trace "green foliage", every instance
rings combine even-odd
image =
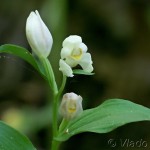
[[[64,141],[70,138],[70,137],[79,133],[86,132],[105,133],[109,132],[119,127],[128,123],[140,121],[144,121],[145,120],[150,121],[150,109],[149,109],[145,107],[126,100],[118,99],[112,99],[104,102],[104,103],[97,107],[92,109],[86,110],[77,118],[69,122],[66,127],[62,130],[60,132],[56,138],[56,140],[60,141]]]
[[[94,73],[90,73],[80,69],[74,69],[73,72],[75,74],[88,75],[94,75]]]
[[[0,149],[3,150],[36,150],[30,141],[25,136],[21,134],[17,131],[4,123],[1,120],[0,122]]]
[[[29,51],[22,47],[15,45],[10,44],[7,44],[0,46],[0,53],[6,53],[11,54],[17,56],[21,58],[28,63],[34,68],[45,78],[45,77],[42,66],[40,64],[33,56]]]
[[[84,132],[106,133],[111,131],[115,129],[128,123],[140,121],[150,121],[150,109],[145,107],[126,100],[118,99],[111,99],[106,101],[98,107],[86,110],[80,115],[76,118],[72,120],[68,121],[64,120],[60,126],[58,133],[57,130],[57,114],[58,112],[57,103],[64,87],[66,82],[66,78],[63,79],[62,86],[59,92],[58,91],[57,85],[55,81],[55,77],[53,73],[53,70],[49,61],[47,58],[40,58],[38,60],[30,53],[25,49],[21,47],[14,45],[7,44],[0,46],[0,53],[7,53],[12,54],[21,58],[33,66],[43,77],[47,79],[51,88],[52,88],[56,105],[53,106],[54,111],[53,112],[53,127],[55,139],[52,143],[53,149],[57,149],[60,143],[56,141],[65,141],[74,135]],[[28,139],[12,128],[0,121],[0,149],[9,150],[35,150],[35,149]],[[95,73],[88,73],[80,69],[76,69],[72,71],[75,74],[92,75]]]

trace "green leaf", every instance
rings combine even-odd
[[[25,61],[29,63],[31,65],[45,78],[45,76],[43,70],[39,64],[29,51],[22,47],[10,44],[6,44],[1,46],[0,47],[0,53],[6,53],[11,54],[17,56],[21,58]]]
[[[94,73],[90,73],[80,69],[74,69],[73,72],[73,74],[77,74],[88,75],[94,75]]]
[[[35,148],[29,140],[29,139],[11,127],[7,125],[1,121],[0,122],[0,150],[36,150]]]
[[[79,133],[86,132],[105,133],[109,132],[115,129],[128,123],[140,121],[150,121],[150,109],[145,107],[126,100],[118,99],[113,99],[105,101],[103,104],[95,108],[86,110],[77,118],[69,122],[62,132],[61,130],[60,132],[56,138],[56,140],[60,141],[64,141],[70,138],[70,137]]]

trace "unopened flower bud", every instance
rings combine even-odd
[[[52,47],[53,41],[51,34],[47,27],[41,18],[37,10],[35,12],[31,12],[28,18],[27,17],[26,26],[26,35],[29,43],[33,51],[36,55],[40,57],[45,57],[46,59],[50,53]]]
[[[79,95],[74,94],[76,93],[67,93],[63,96],[62,101],[60,107],[60,111],[61,115],[65,118],[64,119],[68,120],[72,119],[76,117],[83,111],[82,104],[82,97]]]

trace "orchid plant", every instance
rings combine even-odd
[[[48,83],[51,90],[50,92],[53,96],[52,125],[52,129],[53,137],[51,143],[51,150],[58,150],[62,142],[66,141],[74,135],[84,132],[105,133],[109,132],[119,127],[128,123],[147,120],[150,121],[150,109],[140,105],[134,103],[127,100],[119,99],[110,99],[106,101],[100,105],[94,108],[83,110],[82,105],[82,101],[84,101],[84,98],[72,92],[62,95],[66,84],[67,78],[73,78],[75,74],[78,75],[94,75],[93,70],[91,54],[87,52],[88,48],[82,41],[81,37],[77,35],[71,35],[64,40],[62,44],[62,48],[60,51],[59,69],[62,73],[62,83],[60,87],[57,85],[53,68],[48,57],[51,51],[53,43],[53,39],[51,34],[49,30],[41,18],[37,10],[35,12],[31,12],[26,22],[26,33],[27,39],[32,50],[32,54],[26,49],[19,46],[8,44],[0,46],[0,53],[7,53],[15,55],[21,58],[25,61],[32,65],[42,76]],[[0,148],[6,150],[34,150],[36,149],[32,144],[29,139],[11,127],[0,121]],[[59,114],[62,119],[61,123],[60,123]],[[80,69],[76,69],[78,65]]]

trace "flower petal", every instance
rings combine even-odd
[[[68,57],[68,59],[67,57],[65,61],[70,67],[74,67],[78,65],[78,60],[73,59],[72,57]]]
[[[68,77],[73,77],[73,75],[74,77],[73,72],[71,68],[64,60],[60,59],[59,64],[60,68],[58,69],[63,72],[62,73]]]
[[[86,53],[88,49],[86,45],[83,43],[82,42],[79,46],[80,50],[81,48],[83,52]]]
[[[67,47],[70,46],[68,47],[73,46],[75,49],[81,42],[82,44],[82,40],[80,36],[74,35],[72,35],[68,37],[63,41],[63,47]]]
[[[93,68],[92,63],[93,63],[91,59],[91,54],[90,53],[87,53],[83,54],[83,56],[79,63],[80,66],[81,64],[81,68],[82,67],[84,71],[88,72],[92,72],[93,70]]]
[[[71,52],[73,51],[69,50],[74,48],[72,48],[65,47],[61,49],[61,57],[62,59],[66,58],[71,55]]]

